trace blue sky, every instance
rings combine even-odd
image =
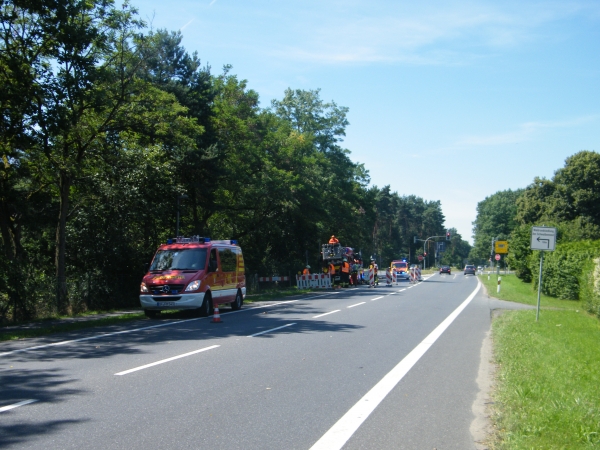
[[[155,27],[182,31],[184,47],[212,66],[213,73],[219,73],[224,64],[232,64],[234,73],[260,94],[262,106],[269,107],[271,99],[282,97],[285,89],[320,89],[323,100],[349,107],[349,125],[343,145],[352,152],[351,158],[366,165],[374,185],[389,185],[401,195],[415,194],[429,200],[441,200],[447,227],[455,227],[470,242],[477,203],[498,190],[526,187],[537,176],[551,177],[568,156],[585,149],[600,151],[600,1],[432,1],[428,2],[345,0],[296,1],[186,0],[175,2],[132,0],[143,18]]]

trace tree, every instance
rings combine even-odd
[[[511,232],[515,229],[518,224],[516,219],[517,213],[516,201],[524,191],[520,190],[514,191],[510,190],[500,191],[490,196],[478,203],[476,220],[473,222],[474,246],[469,257],[471,259],[480,259],[487,260],[491,253],[492,239],[498,238],[502,240],[508,239]]]

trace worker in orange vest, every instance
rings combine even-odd
[[[329,241],[329,244],[339,244],[339,240],[333,235],[332,235]]]
[[[341,283],[343,287],[347,287],[349,283],[350,277],[350,265],[345,257],[343,260],[341,267]]]
[[[328,267],[329,274],[331,279],[331,284],[333,287],[334,281],[335,273],[335,266],[332,264],[334,263],[330,263]]]
[[[310,267],[308,264],[303,271],[302,274],[305,275],[310,275]]]

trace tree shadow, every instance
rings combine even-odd
[[[57,433],[69,426],[78,424],[88,421],[83,419],[77,420],[60,420],[40,422],[36,423],[30,422],[23,422],[15,424],[6,424],[0,423],[0,448],[4,448],[25,442],[35,436],[39,436]]]
[[[0,374],[0,406],[6,406],[26,400],[34,399],[41,403],[54,403],[66,401],[69,396],[81,394],[86,391],[68,387],[68,384],[78,380],[70,378],[61,370],[57,369],[35,370],[20,370],[4,369]],[[24,442],[36,436],[49,434],[58,432],[71,425],[84,422],[84,419],[72,420],[60,420],[40,422],[14,420],[12,416],[18,411],[29,406],[25,405],[17,409],[0,413],[0,448]]]

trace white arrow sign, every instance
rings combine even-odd
[[[550,227],[532,227],[531,238],[531,243],[530,247],[532,250],[551,251],[555,251],[556,237],[556,228]]]

